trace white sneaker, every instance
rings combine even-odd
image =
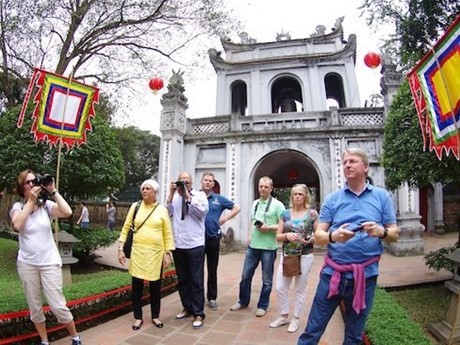
[[[248,307],[239,303],[236,303],[230,307],[230,310],[233,311],[237,311]]]
[[[299,319],[294,317],[293,317],[287,329],[287,332],[293,333],[297,331],[299,327]]]
[[[284,325],[289,324],[289,320],[286,318],[282,316],[279,317],[271,323],[269,325],[270,328],[277,328]]]
[[[262,317],[266,314],[266,310],[260,308],[259,307],[256,311],[255,315],[258,317]]]

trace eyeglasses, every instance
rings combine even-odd
[[[26,180],[24,183],[24,185],[28,185],[33,184],[33,183],[35,179],[36,178],[30,180]]]

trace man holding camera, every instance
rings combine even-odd
[[[220,243],[222,235],[221,230],[221,226],[234,217],[240,212],[240,207],[230,200],[219,194],[214,193],[213,189],[215,185],[215,176],[211,171],[203,173],[201,181],[202,191],[206,193],[208,199],[209,211],[206,217],[205,222],[206,233],[205,248],[207,271],[207,294],[208,306],[214,310],[218,308],[216,300],[217,298],[217,270],[219,261]],[[221,216],[224,210],[230,210],[227,214]]]
[[[183,311],[176,316],[177,319],[184,319],[190,316],[194,317],[192,325],[194,329],[201,328],[205,317],[204,310],[204,268],[205,246],[205,218],[208,211],[208,202],[205,192],[193,190],[191,175],[185,171],[179,174],[178,180],[170,183],[170,190],[167,200],[168,209],[173,218],[173,231],[176,249],[173,254],[178,281],[178,289],[183,307]]]
[[[269,299],[273,282],[274,264],[276,257],[277,246],[276,233],[280,216],[285,209],[284,205],[278,200],[272,197],[271,193],[273,189],[273,182],[270,177],[264,176],[259,179],[258,185],[259,199],[253,202],[253,208],[249,231],[248,244],[240,284],[239,301],[230,308],[231,311],[237,311],[248,307],[250,300],[252,278],[260,261],[262,264],[262,288],[257,306],[256,315],[258,318],[264,316],[269,305]]]

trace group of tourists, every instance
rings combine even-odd
[[[361,344],[366,319],[372,307],[378,272],[378,265],[384,242],[396,241],[399,235],[393,203],[386,190],[368,183],[369,162],[366,153],[360,149],[348,148],[342,154],[343,172],[346,179],[345,187],[326,196],[319,213],[312,207],[308,186],[296,183],[290,190],[289,209],[273,196],[273,180],[265,175],[258,180],[259,198],[252,203],[248,237],[237,302],[229,308],[232,312],[243,311],[250,305],[252,280],[260,262],[262,270],[262,285],[255,313],[256,318],[265,316],[269,304],[279,243],[283,243],[276,275],[276,292],[279,316],[267,325],[272,328],[287,326],[287,332],[297,332],[306,298],[306,285],[314,260],[313,245],[327,246],[327,252],[306,327],[298,340],[298,344],[318,344],[331,317],[340,303],[345,302],[345,333],[344,344]],[[144,281],[148,282],[150,295],[151,323],[161,329],[164,325],[160,318],[161,282],[165,268],[174,262],[182,309],[176,316],[177,320],[192,317],[192,328],[198,329],[203,326],[205,318],[205,300],[210,310],[217,309],[218,284],[217,275],[222,225],[240,213],[240,207],[232,201],[213,191],[216,183],[213,172],[205,172],[201,179],[201,190],[194,190],[191,173],[181,172],[176,181],[171,182],[165,206],[158,202],[159,184],[151,178],[140,185],[141,200],[131,205],[119,237],[118,261],[124,266],[127,262],[123,248],[131,228],[134,232],[128,270],[132,277],[133,330],[139,330],[143,325],[142,296]],[[14,228],[19,232],[20,248],[18,258],[18,268],[33,321],[44,345],[48,344],[44,317],[39,296],[42,290],[59,322],[64,323],[72,338],[72,345],[81,344],[72,316],[65,304],[62,288],[61,259],[53,240],[49,220],[56,217],[68,217],[71,213],[70,207],[52,184],[38,187],[31,182],[36,175],[28,169],[17,176],[17,193],[25,199],[24,203],[15,203],[10,213]],[[51,194],[51,200],[41,203],[37,198],[43,188]],[[294,281],[295,302],[293,308],[289,304],[288,291]],[[207,272],[206,295],[204,281],[205,257]]]

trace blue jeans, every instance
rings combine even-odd
[[[301,335],[298,341],[297,345],[315,345],[319,343],[321,337],[324,332],[329,321],[342,300],[345,306],[345,330],[344,345],[357,345],[362,344],[362,338],[366,321],[372,307],[377,280],[377,276],[366,279],[366,285],[365,296],[366,308],[358,314],[352,308],[354,284],[354,280],[342,278],[339,285],[339,294],[333,297],[328,299],[330,275],[322,274],[319,281],[316,293],[305,330]]]
[[[274,264],[276,257],[276,250],[269,250],[255,249],[248,247],[245,258],[242,275],[242,279],[240,283],[239,303],[245,306],[248,306],[250,302],[252,279],[260,261],[262,264],[262,280],[263,284],[258,303],[257,308],[266,310],[269,305],[269,297],[272,289],[274,268]]]

